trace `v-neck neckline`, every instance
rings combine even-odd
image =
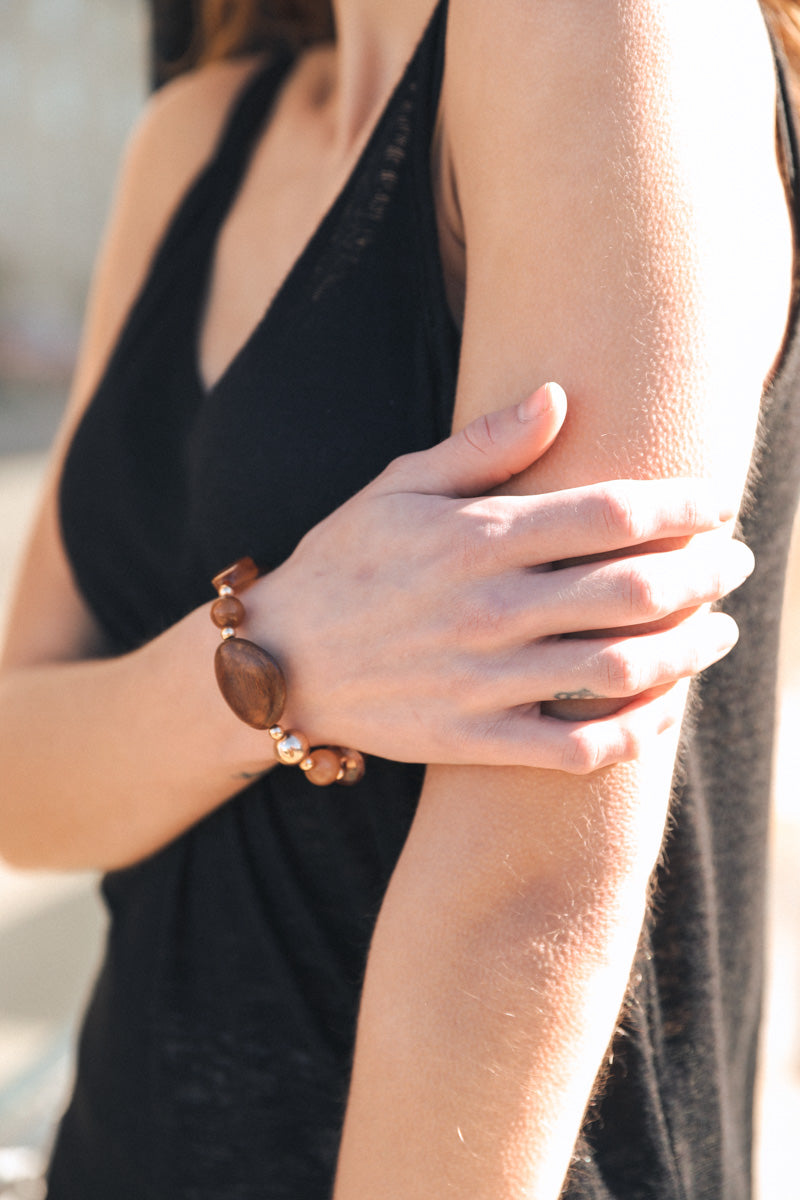
[[[395,109],[398,99],[406,89],[417,62],[433,31],[444,0],[438,0],[419,41],[375,122],[348,175],[273,294],[262,313],[214,381],[208,385],[203,374],[201,349],[222,229],[244,185],[257,142],[265,133],[280,95],[297,60],[291,58],[279,74],[267,102],[264,118],[251,142],[240,176],[232,191],[229,202],[214,227],[198,294],[191,359],[195,384],[204,400],[210,401],[249,355],[254,344],[261,336],[264,329],[271,324],[289,292],[325,241],[349,200],[353,189]],[[261,71],[250,86],[257,87],[261,78],[274,68],[275,64],[271,63]]]

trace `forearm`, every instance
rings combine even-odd
[[[592,1086],[617,1020],[646,905],[648,881],[661,841],[675,738],[671,732],[640,764],[606,770],[587,781],[554,773],[442,769],[430,771],[415,824],[383,905],[370,952],[335,1199],[421,1200],[436,1195],[470,1196],[474,1200],[553,1200],[558,1195]]]
[[[470,506],[426,491],[395,492],[403,470],[409,486],[416,461],[423,490],[440,467],[466,445],[484,470],[493,457],[457,438],[399,465],[305,537],[289,560],[248,590],[242,635],[276,654],[289,684],[282,724],[303,731],[312,745],[355,746],[368,753],[410,761],[530,763],[576,770],[631,758],[661,718],[655,710],[632,707],[617,720],[570,730],[519,701],[554,696],[565,684],[629,698],[711,663],[733,643],[736,628],[723,616],[684,625],[675,638],[553,643],[554,631],[615,626],[631,613],[632,592],[643,588],[629,571],[531,572],[529,564],[546,562],[558,550],[630,545],[626,524],[613,524],[623,496],[640,510],[634,543],[652,534],[713,530],[725,516],[703,487],[621,485],[521,504],[502,500],[477,502],[481,514],[492,504],[516,520],[520,535],[503,538],[511,561],[495,580],[474,569],[478,559],[459,550],[465,531],[474,536]],[[39,527],[9,624],[12,634],[0,661],[0,745],[7,787],[0,799],[0,853],[21,865],[115,867],[138,859],[177,835],[271,764],[272,740],[241,723],[225,705],[216,687],[212,662],[217,636],[205,606],[135,653],[102,661],[102,635],[72,581],[49,506]],[[740,553],[646,557],[643,618],[716,599],[741,581],[752,563],[747,550]],[[513,409],[494,416],[493,455],[504,461],[503,439],[522,427]],[[387,544],[387,532],[394,549],[376,576],[373,547]],[[369,569],[373,602],[365,611],[359,585]],[[496,569],[494,545],[487,538],[485,549]],[[509,615],[498,625],[496,612],[505,605]],[[396,530],[409,530],[404,546]]]
[[[0,854],[20,866],[112,868],[130,863],[157,849],[242,788],[272,760],[270,739],[240,723],[221,699],[214,680],[213,653],[218,639],[204,606],[143,648],[118,658],[8,668],[0,678],[0,760],[3,764],[3,790],[0,805]]]

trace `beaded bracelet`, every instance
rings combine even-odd
[[[352,786],[363,777],[365,766],[363,756],[356,750],[337,747],[319,747],[312,750],[306,737],[300,732],[286,729],[279,723],[286,701],[286,684],[280,665],[266,650],[247,640],[236,636],[236,630],[245,618],[245,607],[235,593],[244,589],[258,579],[259,571],[254,561],[246,556],[214,577],[212,584],[219,596],[211,608],[211,620],[220,629],[222,640],[215,653],[215,675],[222,695],[235,714],[254,729],[267,730],[274,743],[275,756],[281,764],[299,766],[311,783],[321,787],[335,782]]]

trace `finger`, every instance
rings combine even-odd
[[[575,640],[558,639],[524,647],[512,658],[499,665],[495,658],[483,676],[476,672],[472,693],[476,702],[487,708],[513,707],[547,700],[628,699],[697,674],[723,658],[738,641],[738,626],[727,614],[700,612],[670,629],[636,637]]]
[[[540,716],[537,732],[548,749],[548,755],[555,759],[554,768],[573,774],[584,775],[642,757],[649,745],[653,745],[661,735],[673,728],[680,718],[681,709],[671,689],[635,701],[612,717],[585,723],[573,723]],[[562,729],[550,729],[551,722]]]
[[[582,775],[638,758],[681,718],[681,694],[670,688],[650,693],[631,702],[613,716],[594,721],[578,722],[565,721],[542,715],[537,705],[511,710],[498,719],[481,740],[476,760],[486,765],[514,765],[555,770]]]
[[[512,645],[527,638],[593,631],[611,630],[647,624],[717,600],[743,583],[755,566],[752,553],[744,543],[724,538],[711,545],[693,543],[683,549],[557,569],[553,571],[521,574],[513,585],[506,584],[504,592],[493,587],[491,596],[459,624],[460,634],[484,636],[479,617],[485,615],[485,634],[497,644],[499,629]]]
[[[403,490],[456,497],[480,495],[505,482],[526,468],[547,450],[559,432],[566,413],[566,396],[558,384],[548,383],[520,403],[482,416],[431,449],[405,456],[394,463],[386,474],[394,490]]]
[[[717,528],[733,517],[734,507],[721,501],[717,489],[706,480],[689,478],[641,481],[622,480],[535,496],[486,498],[478,502],[488,517],[493,507],[502,515],[505,531],[501,547],[502,558],[510,565],[535,565],[608,553],[667,538],[686,537]],[[491,563],[496,564],[497,539],[493,537]],[[480,522],[474,522],[475,536],[480,536],[482,527]]]

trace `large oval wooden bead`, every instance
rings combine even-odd
[[[280,666],[267,651],[247,640],[234,637],[220,643],[215,653],[215,672],[218,685],[225,700],[236,715],[253,728],[265,730],[276,724],[285,706],[286,692],[285,681]]]

